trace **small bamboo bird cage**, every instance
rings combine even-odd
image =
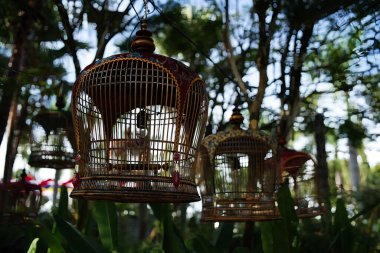
[[[280,158],[280,166],[281,176],[283,181],[288,180],[290,189],[292,193],[295,203],[295,207],[298,217],[303,218],[313,217],[325,213],[326,209],[319,192],[319,185],[317,172],[318,168],[316,161],[310,154],[286,148],[280,140],[279,154]]]
[[[15,224],[28,222],[29,221],[37,216],[40,208],[42,195],[41,194],[41,187],[38,185],[26,182],[26,174],[24,169],[21,175],[21,179],[17,182],[10,182],[0,183],[0,223],[11,223]]]
[[[275,144],[267,135],[260,131],[247,131],[240,128],[243,118],[239,110],[236,106],[229,122],[234,125],[233,130],[218,132],[217,134],[207,136],[204,140],[198,154],[198,165],[203,172],[201,188],[202,202],[202,221],[260,221],[280,218],[275,198],[275,194],[278,182],[277,178],[278,174],[277,163],[272,162],[276,155],[276,151]]]
[[[43,110],[36,115],[32,120],[30,137],[31,153],[29,157],[29,165],[33,167],[40,168],[64,169],[69,168],[75,169],[75,152],[73,148],[75,144],[75,136],[72,121],[72,116],[70,112],[62,110],[65,104],[63,96],[58,96],[56,105],[59,110]]]
[[[199,76],[183,64],[173,59],[153,53],[155,46],[144,21],[141,29],[132,43],[132,52],[112,56],[98,61],[84,69],[74,85],[72,100],[74,123],[77,138],[78,158],[78,172],[75,178],[75,186],[71,196],[77,198],[110,200],[120,202],[182,202],[199,201],[199,196],[196,189],[193,164],[197,147],[202,137],[207,117],[207,96],[204,83]]]

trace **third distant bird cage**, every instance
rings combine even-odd
[[[0,224],[8,224],[12,223],[13,224],[26,223],[31,221],[37,217],[40,208],[42,197],[41,186],[26,181],[27,176],[24,168],[20,179],[16,182],[6,182],[0,183]]]
[[[319,188],[318,166],[314,158],[308,153],[294,150],[286,148],[280,141],[279,151],[280,163],[280,168],[281,176],[283,181],[287,180],[293,197],[297,215],[301,218],[306,218],[316,216],[326,212],[326,208],[321,196]]]
[[[198,156],[198,164],[203,175],[200,178],[202,201],[202,215],[201,219],[204,221],[259,221],[275,219],[279,218],[278,208],[275,199],[275,193],[277,189],[278,177],[277,163],[273,162],[277,156],[276,153],[276,145],[269,136],[260,131],[242,130],[239,125],[244,121],[239,109],[235,107],[233,115],[231,116],[230,123],[234,125],[233,129],[226,131],[222,131],[212,135],[207,136],[202,143]]]
[[[56,105],[59,110],[50,110],[42,109],[37,115],[32,118],[30,137],[31,153],[29,157],[29,165],[38,168],[64,169],[69,168],[74,169],[75,165],[75,153],[74,149],[75,145],[75,136],[72,121],[72,116],[70,112],[63,110],[64,105],[65,105],[63,96],[58,96]]]
[[[77,79],[73,89],[72,104],[77,141],[78,155],[77,159],[78,169],[75,180],[75,186],[71,196],[77,198],[110,200],[120,202],[187,202],[199,200],[194,178],[193,165],[198,144],[202,138],[203,132],[207,118],[207,96],[204,83],[199,76],[182,63],[171,58],[153,53],[155,46],[144,20],[141,29],[132,43],[132,52],[112,56],[98,61],[85,68]]]

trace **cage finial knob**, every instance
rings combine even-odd
[[[131,46],[132,51],[135,52],[146,52],[153,53],[155,49],[155,47],[154,42],[152,38],[152,34],[147,28],[147,23],[145,19],[141,21],[141,28],[140,30],[136,32],[136,36],[133,40]]]
[[[233,112],[230,118],[230,123],[234,125],[235,128],[240,128],[240,125],[243,123],[244,119],[244,118],[240,112],[240,109],[236,103],[235,105],[235,109],[234,107]]]
[[[62,110],[65,106],[65,100],[63,96],[61,95],[60,95],[57,97],[56,106],[58,109],[58,110]]]

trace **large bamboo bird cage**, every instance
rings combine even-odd
[[[244,121],[239,109],[236,106],[229,122],[234,126],[232,130],[219,132],[214,135],[210,135],[205,138],[199,150],[197,161],[203,174],[201,187],[202,203],[202,215],[201,219],[204,221],[260,221],[276,219],[280,218],[277,205],[275,198],[278,182],[278,166],[272,161],[277,158],[276,151],[276,146],[272,139],[264,133],[260,131],[241,130],[240,125]]]
[[[190,202],[199,200],[194,177],[194,165],[196,149],[202,137],[207,117],[207,96],[204,83],[199,76],[183,64],[171,58],[153,53],[155,46],[150,33],[144,20],[141,27],[131,45],[132,52],[108,57],[88,66],[82,71],[73,88],[72,105],[78,152],[78,172],[75,179],[75,186],[71,197],[80,198],[110,200],[120,202]]]
[[[26,174],[24,169],[20,180],[16,182],[8,182],[0,183],[0,223],[11,223],[15,224],[28,222],[37,216],[40,208],[42,195],[41,194],[41,188],[39,185],[30,183],[26,181]]]
[[[305,218],[312,217],[326,213],[326,208],[321,196],[320,190],[319,189],[318,166],[314,158],[308,153],[285,148],[285,142],[280,140],[279,150],[280,162],[280,167],[281,177],[283,181],[288,180],[294,202],[297,215],[301,218]]]
[[[65,105],[63,96],[58,96],[56,105],[59,110],[41,110],[37,115],[32,118],[30,138],[31,153],[29,157],[29,165],[33,167],[40,168],[65,169],[69,168],[74,169],[75,165],[75,153],[74,149],[75,145],[75,136],[73,128],[71,113],[63,110]]]

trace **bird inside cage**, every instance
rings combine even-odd
[[[110,141],[108,152],[110,162],[120,160],[124,160],[135,161],[139,163],[145,163],[149,162],[149,154],[151,132],[150,129],[150,116],[144,108],[139,110],[135,110],[127,115],[122,119],[117,122],[113,128],[113,137]]]

